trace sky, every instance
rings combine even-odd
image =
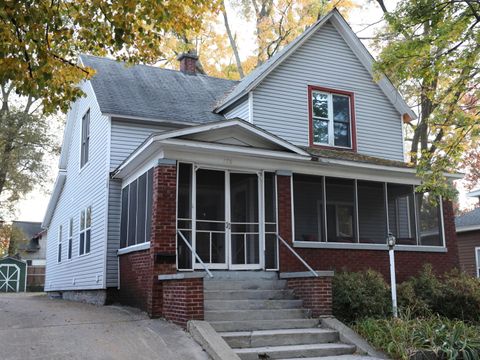
[[[47,164],[49,179],[44,189],[36,189],[25,197],[18,203],[16,219],[24,221],[42,221],[45,212],[48,204],[50,191],[52,190],[55,178],[58,171],[58,157],[49,157]],[[382,19],[382,10],[372,1],[357,0],[358,7],[351,12],[348,21],[350,25],[360,38],[367,38],[373,36],[375,31],[379,28],[380,24],[376,24]],[[236,33],[240,51],[240,57],[245,58],[255,50],[254,35],[254,26],[241,17],[235,16],[227,1],[227,10],[232,31]],[[460,190],[459,198],[462,209],[472,206],[476,201],[466,196],[466,191],[460,184]],[[397,0],[386,0],[387,9],[394,9]],[[63,129],[59,129],[54,135],[60,143],[63,136]],[[368,40],[362,40],[369,50],[371,50]],[[371,23],[376,25],[368,27]]]

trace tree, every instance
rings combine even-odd
[[[356,3],[351,0],[340,0],[336,1],[316,0],[237,0],[242,11],[243,16],[247,19],[255,21],[257,48],[257,66],[263,63],[303,32],[306,28],[335,7],[345,15],[353,8],[357,7]]]
[[[455,195],[445,178],[444,172],[454,172],[458,168],[463,153],[469,145],[478,141],[480,132],[479,74],[480,70],[480,3],[469,0],[448,1],[438,0],[401,0],[394,11],[389,12],[382,0],[377,0],[384,12],[387,27],[381,31],[376,42],[382,49],[376,69],[385,74],[403,91],[409,102],[418,108],[419,119],[415,122],[410,122],[411,139],[410,162],[417,167],[417,174],[423,178],[422,190],[451,198]]]
[[[93,71],[78,64],[75,60],[79,53],[86,52],[101,55],[109,54],[121,59],[136,62],[155,63],[161,56],[160,49],[166,32],[181,33],[186,30],[200,27],[203,14],[218,9],[218,1],[202,0],[168,1],[142,0],[119,0],[115,1],[99,0],[86,1],[78,0],[3,0],[0,9],[0,80],[1,84],[13,83],[16,93],[36,99],[41,99],[44,113],[52,113],[58,110],[66,111],[71,101],[82,95],[76,84],[92,75]]]
[[[7,255],[10,256],[14,256],[18,254],[20,249],[21,245],[25,245],[28,241],[23,231],[16,227],[11,224],[5,224],[1,223],[0,226],[0,258]]]
[[[82,95],[78,83],[91,77],[95,71],[82,65],[75,60],[81,52],[99,55],[108,55],[131,62],[156,63],[162,56],[161,47],[167,33],[188,31],[200,27],[204,13],[214,13],[218,8],[218,1],[202,0],[170,1],[140,0],[119,0],[115,1],[99,0],[86,1],[78,0],[3,0],[0,9],[0,102],[0,212],[12,206],[19,197],[32,189],[35,184],[40,183],[44,175],[43,161],[45,153],[54,150],[48,131],[51,124],[46,116],[67,111],[70,103]]]

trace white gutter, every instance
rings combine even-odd
[[[480,224],[478,224],[474,225],[462,226],[456,227],[456,232],[458,233],[472,231],[480,230]]]
[[[67,174],[66,170],[60,169],[55,182],[54,186],[44,217],[41,227],[44,229],[48,229],[55,209],[58,201],[63,189],[65,182]]]

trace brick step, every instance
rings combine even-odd
[[[265,309],[261,310],[237,310],[205,311],[205,321],[232,321],[255,320],[265,320],[288,319],[301,319],[308,317],[309,311],[305,309]]]
[[[318,319],[279,319],[275,320],[248,320],[231,322],[233,321],[210,321],[211,326],[218,332],[248,331],[262,330],[283,329],[310,328],[317,327],[319,323]]]
[[[228,344],[233,348],[261,347],[270,346],[293,345],[299,345],[337,342],[339,339],[339,335],[337,331],[321,328],[310,328],[308,329],[291,329],[269,330],[252,331],[228,332],[219,333]]]
[[[213,280],[204,281],[204,289],[207,290],[270,290],[285,289],[287,284],[286,280],[270,279],[259,279],[237,280],[215,280],[211,279]]]
[[[214,310],[244,310],[251,309],[249,310],[262,309],[284,309],[301,308],[303,304],[303,300],[291,299],[279,299],[275,300],[263,299],[252,299],[248,300],[205,300],[205,311]]]
[[[313,357],[336,356],[352,354],[356,351],[356,346],[339,343],[325,343],[323,344],[289,345],[283,346],[259,347],[234,349],[235,353],[243,360],[257,360],[260,358],[275,359],[298,358]]]
[[[204,300],[237,300],[260,299],[272,300],[279,299],[295,299],[294,295],[292,290],[204,290]]]

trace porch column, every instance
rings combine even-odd
[[[287,171],[277,171],[277,191],[278,213],[278,227],[279,235],[288,243],[292,246],[293,245],[292,230],[292,198],[291,189],[292,173]],[[285,272],[292,271],[296,266],[298,261],[286,247],[286,246],[279,241],[279,266],[280,272]]]
[[[152,281],[147,291],[147,312],[152,317],[157,317],[163,315],[163,297],[162,286],[157,277],[162,274],[171,274],[176,272],[176,196],[177,168],[175,160],[165,159],[161,159],[154,170],[153,193],[152,218],[151,238],[150,251]]]

